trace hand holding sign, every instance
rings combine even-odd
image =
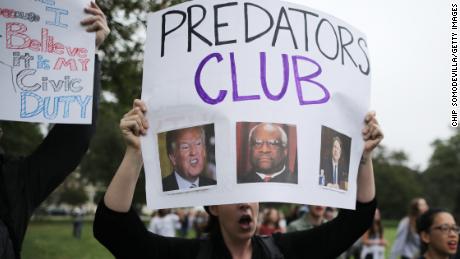
[[[125,154],[123,159],[105,194],[104,199],[105,204],[114,210],[120,212],[126,212],[130,209],[134,192],[139,175],[143,165],[140,146],[140,136],[145,135],[149,126],[144,113],[148,110],[144,102],[136,99],[133,104],[133,108],[123,116],[120,122],[120,128],[127,146]]]
[[[129,112],[124,115],[120,122],[120,128],[123,135],[128,148],[131,148],[137,151],[140,151],[140,142],[139,137],[146,134],[149,126],[144,114],[147,110],[147,107],[143,101],[136,99],[133,104],[133,108]]]
[[[364,129],[362,130],[363,138],[365,142],[365,145],[363,155],[363,159],[368,159],[371,154],[372,150],[381,142],[384,136],[376,119],[376,113],[374,112],[368,112],[365,118],[365,124],[366,122]]]
[[[85,12],[93,16],[88,17],[81,21],[81,25],[86,26],[86,32],[96,32],[96,48],[99,48],[105,39],[109,34],[110,30],[107,24],[106,16],[105,15],[100,8],[95,2],[91,2],[89,7],[85,7]]]
[[[359,167],[357,183],[358,183],[357,200],[361,202],[368,202],[374,199],[375,195],[374,170],[373,172],[372,158],[371,153],[377,146],[383,138],[383,134],[378,123],[375,112],[368,112],[364,119],[365,125],[362,131],[362,136],[365,143],[364,150],[362,154],[361,161]]]
[[[92,112],[91,106],[93,97],[94,50],[95,33],[97,37],[97,45],[101,45],[109,32],[104,15],[94,3],[90,4],[84,9],[86,0],[74,1],[63,3],[50,1],[5,0],[0,5],[1,12],[0,19],[0,77],[7,79],[4,83],[5,87],[0,88],[0,119],[38,122],[87,124],[91,122]],[[92,16],[82,21],[84,11]],[[26,12],[28,19],[14,15]],[[80,22],[88,26],[87,30],[94,33],[86,33]]]
[[[40,113],[44,114],[45,121],[52,122],[60,121],[59,115],[71,113],[77,100],[85,99],[82,103],[82,114],[86,115],[86,111],[93,111],[94,117],[89,116],[91,125],[56,124],[33,154],[21,154],[21,158],[4,157],[0,153],[0,177],[5,184],[0,185],[0,193],[2,193],[2,211],[0,219],[1,225],[5,224],[7,229],[6,236],[1,233],[1,239],[6,241],[0,244],[0,254],[13,258],[20,258],[20,250],[31,214],[68,175],[73,172],[87,151],[91,137],[95,132],[98,94],[100,94],[100,65],[95,65],[94,78],[91,60],[94,56],[91,49],[94,45],[93,33],[87,33],[82,30],[79,14],[83,14],[83,3],[79,1],[65,1],[43,0],[30,1],[14,0],[2,0],[0,4],[0,37],[0,54],[0,76],[5,87],[0,87],[0,119],[18,120],[18,112],[34,106],[35,116],[28,121],[42,121]],[[76,71],[71,69],[77,62],[86,68]],[[10,208],[3,207],[3,203],[16,205]],[[99,45],[104,41],[105,37],[100,37]],[[8,133],[13,135],[19,133],[12,131]],[[26,10],[33,10],[24,16]],[[63,121],[72,122],[71,118]],[[67,37],[60,38],[62,33]],[[96,28],[98,32],[104,28]],[[74,40],[78,37],[82,41]],[[22,100],[23,97],[31,99]],[[0,127],[0,139],[2,134]]]
[[[231,2],[226,0],[204,0],[197,2],[187,2],[149,15],[145,50],[142,99],[149,108],[148,118],[152,125],[146,137],[141,139],[146,172],[147,204],[153,209],[159,208],[255,201],[288,202],[324,205],[351,209],[355,206],[359,160],[363,154],[364,141],[361,134],[363,118],[368,110],[370,93],[370,69],[365,36],[346,22],[311,8],[285,2],[254,0],[249,3],[244,1]],[[218,183],[201,188],[178,188],[177,192],[166,191],[160,180],[173,178],[173,166],[169,165],[170,152],[164,150],[167,145],[163,134],[209,125],[212,130],[206,133],[206,166],[196,157],[189,159],[190,164],[199,167],[202,174]],[[374,120],[371,119],[368,151],[377,144]],[[176,174],[174,183],[185,185],[195,182]],[[340,139],[341,146],[333,148],[334,139]],[[256,125],[264,126],[262,131]]]

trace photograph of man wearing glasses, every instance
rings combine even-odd
[[[241,146],[237,144],[237,160],[238,166],[237,183],[274,183],[292,183],[297,184],[297,170],[295,170],[296,148],[296,141],[295,126],[283,124],[265,123],[259,123],[257,124],[245,122],[237,123],[237,131],[240,138],[238,141]],[[250,132],[246,135],[241,132],[243,128],[247,128]],[[249,164],[249,170],[242,169],[244,164]],[[247,141],[246,145],[242,144],[245,137]],[[243,162],[241,159],[245,156],[242,154],[247,154]],[[292,132],[288,137],[287,131]],[[293,159],[288,159],[292,155]]]

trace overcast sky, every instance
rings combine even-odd
[[[447,0],[440,1],[436,0],[371,0],[289,0],[335,16],[347,22],[366,34],[370,54],[372,70],[372,87],[371,108],[377,111],[378,118],[385,134],[384,145],[393,150],[404,150],[409,156],[409,165],[414,168],[418,166],[422,169],[426,167],[433,150],[430,144],[437,138],[445,139],[452,135],[450,124],[450,68],[450,13],[451,3],[459,1]]]

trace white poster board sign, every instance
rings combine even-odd
[[[356,197],[356,178],[363,145],[361,133],[364,117],[369,107],[370,89],[370,67],[365,36],[344,21],[310,8],[285,2],[256,0],[246,1],[203,0],[184,3],[149,15],[145,57],[142,99],[147,102],[149,110],[147,114],[151,127],[142,144],[146,178],[147,203],[150,208],[158,208],[263,201],[318,204],[354,209]]]
[[[91,122],[92,114],[93,82],[95,42],[94,33],[87,33],[79,23],[85,16],[84,7],[90,3],[86,0],[70,1],[46,0],[2,0],[0,4],[0,75],[2,79],[0,90],[0,120],[7,120],[37,122],[87,124]]]

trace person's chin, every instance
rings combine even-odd
[[[273,167],[272,163],[270,162],[259,162],[258,165],[259,170],[262,171],[267,172],[268,170],[268,172],[272,171]]]
[[[197,172],[190,172],[189,174],[189,178],[191,178],[195,179],[199,177],[201,173],[201,171]]]

